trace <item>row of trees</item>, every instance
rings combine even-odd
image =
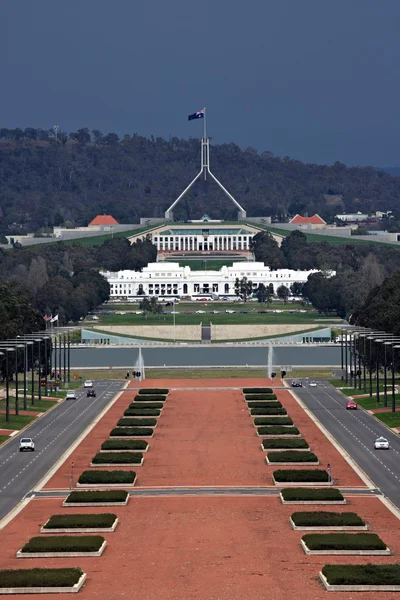
[[[272,283],[266,285],[261,283],[255,288],[253,282],[246,277],[240,278],[242,279],[236,278],[234,286],[236,295],[241,297],[246,302],[251,295],[255,295],[259,303],[270,303],[275,295],[274,291],[274,287]],[[302,296],[303,292],[303,284],[296,282],[289,287],[288,287],[283,284],[278,287],[276,291],[276,296],[281,300],[286,302],[290,296]]]

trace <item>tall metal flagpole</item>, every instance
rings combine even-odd
[[[208,166],[207,148],[206,125],[206,107],[204,107],[203,130],[202,154],[202,166],[206,165]],[[207,168],[204,168],[204,179],[206,182],[207,178]]]
[[[206,107],[204,107],[204,131],[203,135],[205,141],[206,139],[206,111]]]

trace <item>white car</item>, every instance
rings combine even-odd
[[[76,400],[77,398],[75,391],[68,391],[66,395],[66,400]]]
[[[86,380],[84,383],[84,388],[92,388],[93,386],[93,384],[91,380]]]
[[[236,312],[233,310],[225,310],[225,313],[228,314],[233,314]]]
[[[19,450],[20,452],[27,451],[34,451],[35,449],[35,445],[32,439],[30,438],[22,438],[19,443]]]
[[[313,381],[312,380],[309,384],[310,387],[317,387],[317,382]]]
[[[374,443],[374,449],[389,449],[390,447],[389,442],[386,438],[382,437],[380,437],[376,439]]]
[[[198,310],[197,309],[196,314],[204,314],[207,312],[203,310]]]

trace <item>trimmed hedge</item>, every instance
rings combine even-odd
[[[308,442],[304,439],[263,439],[262,444],[263,448],[268,449],[281,449],[304,448],[308,448]]]
[[[140,394],[138,395],[166,395],[169,393],[169,389],[161,388],[149,388],[147,389],[140,389],[138,393]]]
[[[291,515],[291,519],[296,526],[308,527],[315,526],[329,527],[336,526],[365,526],[365,522],[355,513],[351,512],[339,513],[340,512],[317,511],[312,511],[308,512],[296,512]]]
[[[273,401],[250,401],[246,404],[249,409],[260,408],[271,408],[275,407],[276,403]]]
[[[141,440],[127,440],[108,440],[104,442],[101,446],[102,450],[145,450],[148,448],[148,442]]]
[[[243,388],[243,394],[249,394],[268,393],[272,393],[272,388],[268,387],[257,387],[253,388]]]
[[[161,402],[149,402],[141,403],[133,402],[129,405],[128,409],[142,410],[149,409],[156,409],[161,410],[164,406],[165,405]]]
[[[79,568],[35,568],[33,569],[20,569],[0,570],[0,588],[41,587],[71,587],[77,584],[84,572]]]
[[[280,426],[285,425],[289,425],[293,426],[293,422],[291,418],[289,417],[284,416],[280,417],[276,417],[259,417],[254,419],[254,425],[257,426],[269,426],[269,425],[273,426],[277,425]]]
[[[299,435],[299,430],[295,427],[270,426],[263,427],[258,427],[257,431],[259,435]]]
[[[160,410],[156,409],[151,409],[143,407],[143,409],[140,405],[140,407],[134,408],[129,408],[124,411],[124,416],[139,417],[159,417],[161,413]]]
[[[101,514],[66,514],[52,515],[44,527],[46,529],[64,529],[68,528],[72,529],[89,528],[111,528],[114,524],[116,519],[116,515],[111,513],[105,513]]]
[[[131,453],[133,452],[124,452],[123,451],[114,453],[108,452],[97,453],[92,459],[92,464],[141,464],[144,455],[140,452]]]
[[[124,471],[117,470],[113,471],[84,471],[80,476],[77,483],[86,484],[107,484],[114,483],[129,484],[134,482],[137,474],[133,471]]]
[[[72,536],[32,537],[26,545],[20,550],[25,553],[48,552],[95,552],[99,550],[104,542],[104,537],[98,535],[88,536],[77,536]]]
[[[144,402],[146,403],[150,401],[162,402],[166,402],[167,396],[161,395],[136,395],[134,398],[134,402]]]
[[[90,503],[99,502],[97,503],[110,502],[125,502],[128,496],[128,492],[124,490],[109,490],[105,491],[99,490],[93,490],[88,491],[74,491],[69,494],[65,501],[67,503],[83,503],[85,502]]]
[[[310,550],[386,550],[386,545],[377,534],[371,533],[329,533],[325,534],[314,533],[305,535],[301,538]]]
[[[275,394],[271,393],[267,393],[265,394],[255,394],[245,395],[245,399],[247,402],[260,400],[269,401],[277,400],[277,396]]]
[[[250,410],[250,416],[269,415],[287,415],[287,413],[286,409],[282,408],[256,408]]]
[[[142,436],[144,437],[152,435],[154,431],[152,428],[138,427],[131,427],[123,428],[117,427],[112,429],[110,433],[110,437],[117,437]]]
[[[335,565],[327,564],[321,569],[329,584],[334,585],[400,585],[400,564],[385,564],[377,565],[369,564],[357,565],[353,564],[341,565]]]
[[[284,500],[291,501],[343,501],[344,497],[338,489],[332,488],[319,489],[301,488],[288,488],[280,490]]]
[[[117,423],[117,427],[131,426],[132,427],[153,427],[157,424],[157,420],[153,418],[121,418]]]
[[[286,470],[278,470],[273,472],[274,479],[278,482],[325,482],[329,481],[329,475],[326,470],[318,469],[302,469],[298,470],[292,469],[288,469]]]
[[[301,463],[312,462],[317,462],[318,460],[317,456],[313,453],[309,451],[295,451],[288,450],[281,452],[269,452],[267,455],[269,461],[274,462],[297,462]]]

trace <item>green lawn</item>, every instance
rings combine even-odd
[[[204,379],[225,378],[235,379],[236,378],[256,378],[267,377],[267,369],[230,369],[225,369],[146,369],[146,379],[189,379],[200,378]]]
[[[39,412],[45,412],[54,406],[57,402],[47,400],[43,400],[39,401],[35,396],[35,403],[33,406],[31,403],[31,396],[27,396],[27,410],[33,410]],[[0,403],[0,410],[5,410],[6,406],[6,400],[1,398]],[[19,409],[23,410],[24,405],[23,404],[23,397],[21,394],[19,397]],[[10,397],[10,405],[12,408],[12,410],[15,410],[15,397]]]
[[[9,436],[0,436],[0,446],[6,441],[10,439]]]
[[[384,399],[383,395],[380,395],[380,400],[378,404],[376,401],[376,395],[373,395],[371,399],[368,395],[368,397],[360,398],[355,398],[355,401],[366,410],[371,410],[385,407],[384,406]],[[391,408],[392,398],[392,394],[388,392],[387,397],[387,406]],[[400,394],[395,394],[395,398],[396,404],[400,399]]]
[[[216,310],[222,312],[228,309],[238,311],[242,310],[253,311],[263,310],[270,311],[278,310],[285,311],[292,311],[305,310],[309,313],[317,315],[320,319],[331,318],[337,318],[335,313],[328,317],[319,313],[310,305],[305,305],[300,302],[289,302],[285,303],[275,299],[271,304],[265,303],[260,303],[250,300],[247,302],[232,302],[212,301],[202,302],[198,301],[188,302],[181,301],[175,305],[175,310],[181,312],[186,311],[207,310],[211,311]],[[112,312],[117,311],[135,311],[139,310],[139,302],[126,303],[110,302],[99,306],[98,311],[108,311]],[[162,302],[164,308],[167,302]]]
[[[394,413],[390,412],[386,413],[380,413],[375,415],[376,418],[386,424],[387,426],[392,427],[400,427],[400,411]]]
[[[383,242],[371,241],[357,239],[357,236],[339,237],[314,233],[310,233],[300,230],[306,235],[307,241],[312,243],[319,242],[326,242],[332,245],[342,245],[346,244],[365,245],[379,244],[382,245],[393,245]],[[273,226],[257,224],[258,227],[285,237],[289,236],[292,230],[283,229]]]
[[[3,412],[0,416],[0,429],[20,430],[33,421],[37,417],[33,416],[15,416],[15,414],[10,414],[10,419],[7,423]]]

